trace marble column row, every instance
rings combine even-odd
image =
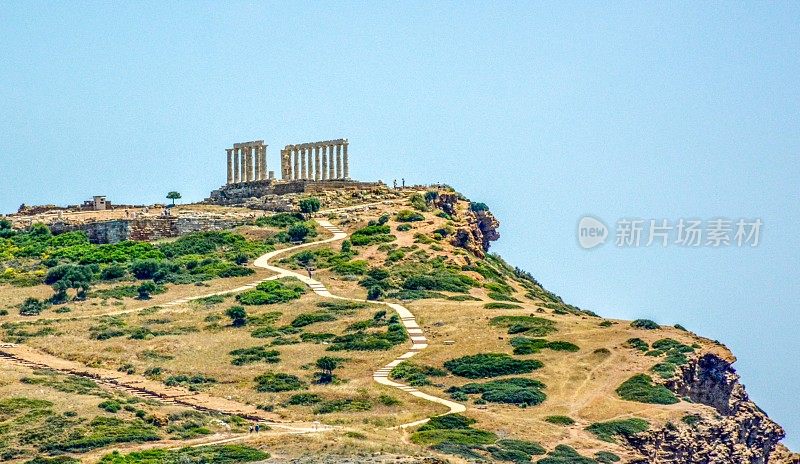
[[[285,180],[338,180],[349,179],[348,140],[340,140],[329,142],[321,142],[297,145],[287,145],[281,152],[281,177]]]
[[[267,179],[268,174],[266,152],[267,146],[262,143],[256,143],[244,145],[235,144],[233,148],[226,149],[227,155],[227,184],[235,183],[257,181]]]

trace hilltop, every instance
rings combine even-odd
[[[177,206],[173,216],[222,218],[229,227],[150,241],[93,244],[81,228],[54,231],[35,216],[0,223],[0,370],[0,461],[129,463],[206,459],[216,462],[340,462],[345,455],[354,462],[450,462],[491,461],[555,463],[753,463],[798,462],[779,444],[785,432],[749,399],[732,366],[736,357],[724,346],[679,326],[609,319],[570,304],[542,286],[530,272],[515,267],[490,251],[491,242],[498,240],[500,223],[486,204],[471,201],[449,187],[320,192],[298,196],[287,203],[288,212],[273,213],[209,204]]]

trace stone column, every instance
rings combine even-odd
[[[300,178],[299,170],[299,148],[295,147],[292,147],[293,170],[292,180],[296,180]]]
[[[314,145],[314,180],[318,180],[320,179],[319,164],[319,145]]]
[[[233,149],[226,149],[227,157],[227,184],[229,184],[233,183]]]
[[[344,179],[349,179],[349,171],[348,148],[348,143],[346,140],[343,144],[343,163]]]
[[[342,177],[342,165],[341,148],[341,144],[337,142],[336,149],[336,179],[341,179]]]
[[[310,146],[306,147],[307,166],[306,180],[313,180],[314,175],[313,172],[314,167],[313,162],[313,148]]]
[[[246,182],[250,182],[252,179],[252,173],[253,169],[252,162],[252,147],[247,146],[243,148],[244,152],[245,160],[244,166],[245,168],[245,172],[242,179]]]
[[[233,148],[234,166],[234,183],[238,183],[241,181],[240,158],[240,148]]]
[[[260,150],[260,154],[261,158],[259,163],[261,168],[260,181],[266,179],[268,175],[267,156],[267,145],[261,145]]]
[[[249,153],[249,157],[250,163],[248,172],[249,176],[249,179],[251,182],[255,180],[258,167],[257,164],[257,149],[254,145],[248,148]]]
[[[299,154],[300,158],[300,179],[305,179],[306,177],[306,150],[305,148],[301,148],[297,150]]]
[[[335,179],[335,166],[334,149],[334,145],[330,144],[328,147],[329,167],[328,178],[331,179]]]
[[[328,164],[327,149],[327,145],[322,145],[320,146],[322,162],[321,173],[321,180],[328,180]]]

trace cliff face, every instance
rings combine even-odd
[[[456,246],[466,249],[478,257],[483,258],[490,247],[490,242],[498,240],[500,236],[498,230],[500,223],[490,211],[474,211],[467,209],[463,214],[463,225],[457,228],[451,243]],[[434,201],[434,205],[449,215],[454,216],[459,213],[456,206],[459,200],[457,194],[440,193]]]
[[[687,421],[691,423],[669,424],[664,428],[643,433],[629,438],[629,444],[646,457],[646,463],[680,463],[703,464],[737,463],[765,464],[781,462],[772,457],[778,443],[784,436],[784,431],[750,400],[736,373],[729,362],[713,354],[707,354],[681,367],[676,377],[664,384],[679,396],[686,397],[697,403],[704,404],[714,409]]]

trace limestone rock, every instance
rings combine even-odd
[[[785,435],[784,431],[750,400],[736,373],[729,362],[714,354],[706,354],[681,367],[675,378],[668,381],[664,384],[679,396],[689,398],[694,402],[710,406],[709,411],[699,416],[699,420],[691,426],[683,423],[669,424],[661,429],[644,432],[628,438],[628,443],[646,458],[643,462],[654,464],[665,463],[706,464],[733,463],[767,464],[780,461],[771,459],[779,442]]]

